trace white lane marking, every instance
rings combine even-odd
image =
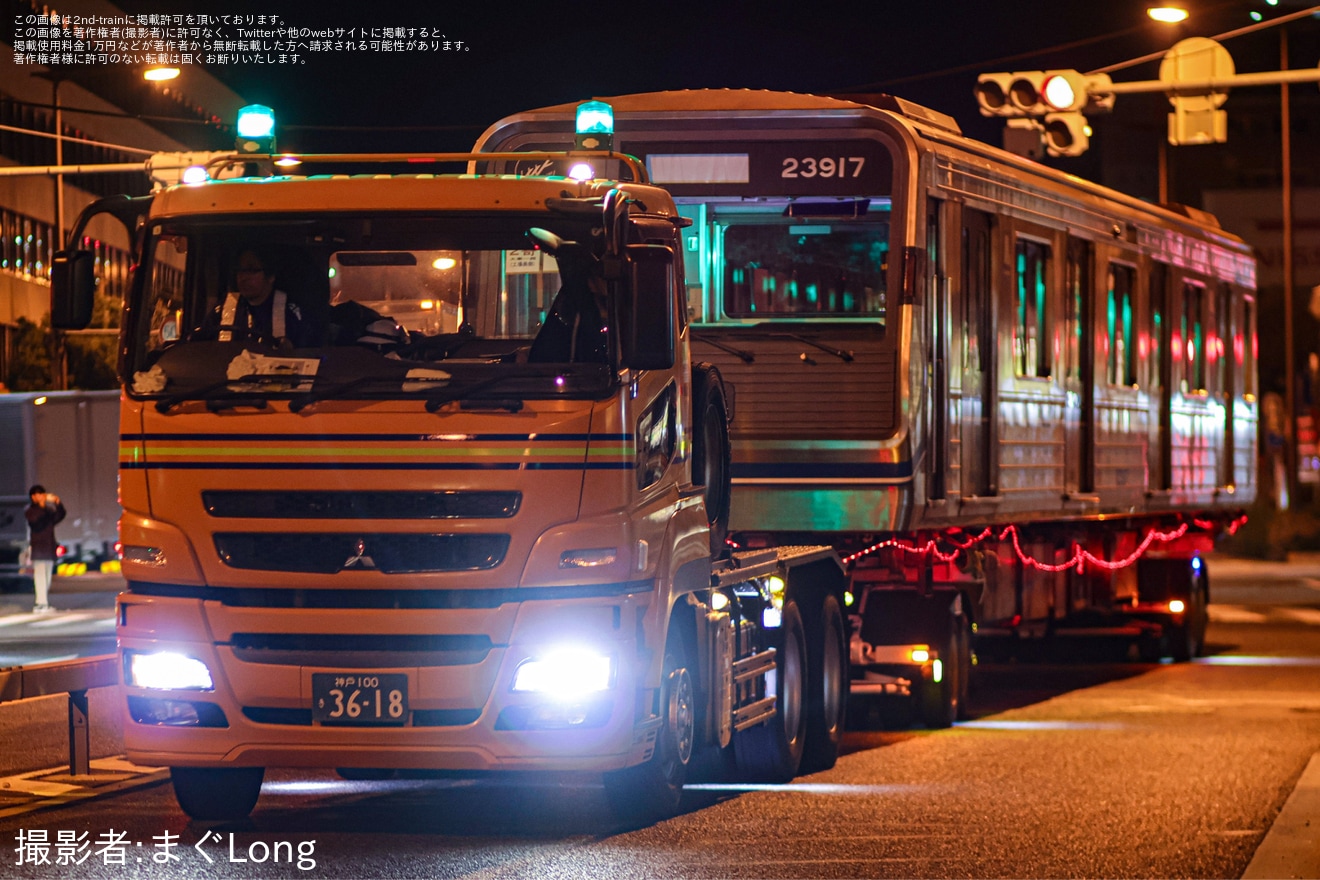
[[[30,622],[34,619],[33,615],[27,612],[0,616],[0,627],[10,626],[26,622]]]
[[[65,625],[79,623],[104,617],[103,613],[95,612],[58,612],[48,616],[38,616],[31,624],[31,628],[48,628]]]

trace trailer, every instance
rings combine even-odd
[[[1237,528],[1257,489],[1256,265],[1250,248],[1204,212],[1183,206],[1150,204],[965,137],[952,117],[890,95],[832,97],[757,90],[701,89],[615,96],[524,111],[490,125],[475,147],[496,154],[568,148],[590,136],[638,159],[690,223],[681,233],[693,351],[719,369],[737,404],[732,431],[732,540],[746,547],[825,542],[839,549],[850,572],[852,692],[861,698],[906,698],[927,726],[946,727],[962,713],[976,653],[1008,654],[1025,641],[1104,638],[1124,640],[1147,658],[1188,659],[1203,651],[1210,583],[1205,557],[1218,537]],[[534,158],[491,160],[492,172],[559,171]],[[612,128],[584,132],[578,122],[606,118]]]

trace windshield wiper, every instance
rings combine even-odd
[[[450,389],[445,393],[431,395],[427,397],[425,405],[427,412],[434,413],[448,403],[458,400],[466,402],[472,395],[499,384],[515,376],[508,374],[501,374],[484,379],[469,386],[458,389]],[[523,407],[523,400],[514,398],[489,401],[491,408],[500,408],[518,411]]]
[[[248,384],[289,384],[291,380],[297,382],[307,381],[315,378],[315,374],[283,374],[275,375],[254,373],[231,379],[227,378],[198,389],[178,392],[158,400],[155,405],[158,412],[164,414],[180,403],[191,400],[205,400],[209,403],[227,399],[245,401],[253,399],[253,391],[249,389],[230,389],[229,385]],[[247,405],[241,401],[233,405]]]
[[[354,379],[322,388],[318,388],[297,394],[290,400],[289,407],[291,412],[296,413],[313,404],[324,400],[336,397],[353,390],[378,381],[388,382],[406,381],[396,376],[361,376]]]
[[[755,356],[751,352],[734,347],[717,341],[707,336],[694,332],[692,337],[694,341],[710,345],[740,358],[744,363],[751,364],[755,362]]]
[[[855,359],[852,352],[841,350],[817,341],[794,334],[781,334],[785,337],[814,347],[820,350],[833,355],[846,362],[851,362]]]

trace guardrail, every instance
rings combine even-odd
[[[87,691],[91,688],[113,686],[119,683],[117,655],[101,655],[92,657],[0,669],[0,703],[34,697],[68,693],[69,766],[71,776],[84,776],[90,774],[90,745]]]

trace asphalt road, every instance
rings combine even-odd
[[[518,785],[444,779],[349,784],[328,773],[271,772],[251,821],[232,825],[189,823],[164,784],[53,810],[0,818],[0,840],[15,854],[20,834],[47,833],[52,863],[60,836],[88,843],[81,865],[13,864],[9,876],[400,877],[1241,877],[1320,743],[1320,565],[1281,569],[1213,564],[1210,656],[1188,665],[1078,662],[1066,652],[1038,662],[984,666],[971,720],[950,730],[853,729],[837,767],[785,786],[751,787],[716,783],[691,788],[683,815],[638,829],[620,825],[609,812],[595,780],[522,779]],[[0,707],[0,734],[7,764],[50,767],[62,760],[63,701],[47,699]],[[113,694],[92,692],[93,753],[113,754],[117,735],[97,723],[112,718]]]

